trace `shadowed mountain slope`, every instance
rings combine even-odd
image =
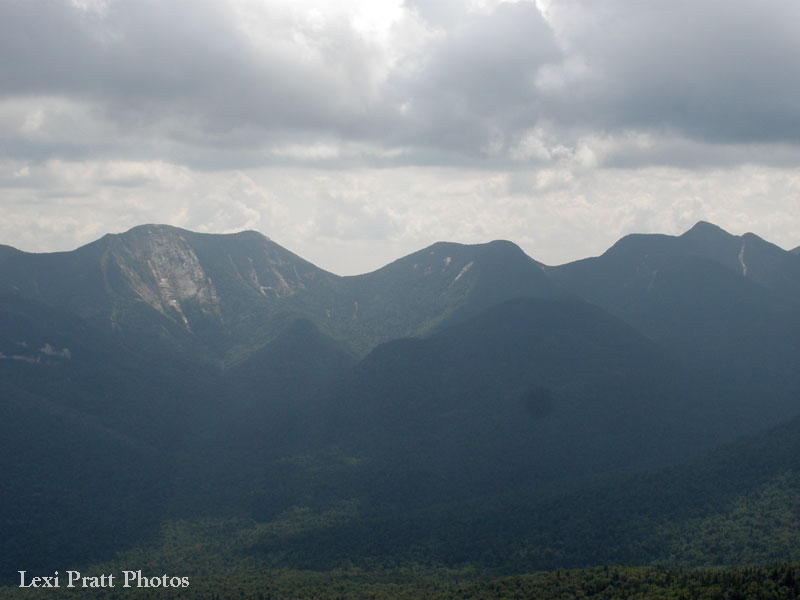
[[[602,482],[540,490],[518,488],[507,493],[441,503],[403,513],[394,506],[313,531],[288,536],[264,535],[254,549],[259,553],[273,553],[287,564],[303,564],[319,568],[333,568],[366,560],[425,561],[452,566],[479,564],[505,574],[608,564],[660,564],[675,567],[760,565],[800,559],[800,501],[800,421],[795,419],[773,429],[733,442],[689,463]]]
[[[550,269],[551,276],[567,289],[618,316],[647,335],[683,356],[688,364],[704,366],[717,378],[735,380],[752,394],[766,398],[761,423],[766,426],[798,412],[796,399],[800,385],[800,258],[750,234],[736,237],[710,224],[701,222],[681,236],[649,235],[627,235],[600,257],[587,259]]]
[[[338,472],[316,471],[316,485],[304,493],[314,497],[365,497],[368,505],[387,503],[413,505],[437,502],[447,498],[479,496],[493,491],[535,487],[554,482],[598,476],[672,462],[751,430],[754,403],[682,367],[680,361],[624,323],[592,305],[575,300],[530,298],[506,301],[424,339],[397,340],[379,346],[317,404],[303,409],[305,418],[298,420],[293,453],[299,456],[314,452],[320,457],[333,449],[350,458],[358,483]],[[287,463],[283,460],[264,480],[286,477]]]

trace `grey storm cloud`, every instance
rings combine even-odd
[[[565,48],[585,64],[585,71],[558,95],[559,107],[551,105],[552,113],[566,123],[577,123],[584,127],[668,129],[692,138],[716,142],[787,141],[795,144],[800,138],[800,106],[795,100],[800,90],[800,4],[789,0],[731,2],[724,0],[687,1],[591,2],[580,1],[552,4],[553,21],[561,24]]]
[[[420,49],[419,68],[409,73],[400,73],[390,82],[395,86],[396,102],[407,108],[403,122],[398,125],[402,141],[411,144],[419,143],[458,152],[484,154],[487,145],[495,141],[505,143],[512,132],[535,124],[544,114],[540,97],[535,88],[536,75],[543,65],[560,62],[562,55],[552,31],[533,3],[500,4],[493,13],[467,15],[450,25],[450,29]]]
[[[792,0],[593,2],[586,0],[545,3],[543,12],[532,2],[502,3],[471,11],[464,2],[408,1],[404,21],[394,23],[384,44],[363,34],[344,13],[323,18],[287,3],[121,1],[91,2],[8,0],[0,3],[0,100],[6,124],[23,119],[25,126],[5,126],[2,151],[6,156],[34,159],[98,156],[153,157],[208,168],[279,163],[337,164],[347,160],[413,165],[489,162],[496,164],[553,159],[556,144],[577,146],[583,136],[626,136],[632,132],[691,140],[700,144],[798,143],[800,127],[800,5]],[[601,160],[626,164],[645,162],[680,164],[682,143],[608,150]],[[535,129],[550,150],[520,155],[519,146]],[[38,115],[31,113],[31,98],[42,104]],[[748,153],[726,152],[731,161]]]
[[[160,136],[181,144],[244,147],[256,145],[267,136],[331,133],[357,136],[369,98],[369,49],[346,23],[334,23],[319,32],[276,7],[260,17],[269,26],[255,41],[239,26],[248,19],[224,4],[211,2],[111,2],[94,10],[59,1],[33,2],[13,0],[0,4],[0,54],[4,73],[1,92],[4,98],[33,96],[64,97],[87,105],[92,118],[106,121],[111,128],[134,138]]]

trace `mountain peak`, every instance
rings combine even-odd
[[[486,244],[487,247],[497,248],[501,248],[518,252],[523,252],[521,248],[516,244],[508,240],[500,239],[491,241]]]
[[[489,242],[472,244],[466,244],[455,242],[439,241],[418,252],[430,251],[429,250],[454,248],[479,250],[482,249],[504,249],[516,252],[523,253],[523,250],[516,244],[507,240],[494,240]]]
[[[410,264],[414,270],[422,269],[422,272],[443,266],[454,268],[457,264],[460,268],[476,260],[505,260],[509,259],[516,262],[540,264],[530,257],[518,246],[512,242],[504,240],[495,240],[490,242],[474,244],[440,241],[399,259],[379,269],[375,273],[391,271],[396,268],[407,268]]]
[[[483,245],[487,252],[497,255],[504,256],[508,256],[523,257],[528,260],[532,260],[538,263],[538,261],[536,261],[526,254],[522,248],[515,243],[507,240],[494,240]]]
[[[186,233],[190,233],[189,231],[175,226],[164,224],[143,224],[131,228],[124,232],[116,235],[126,237],[138,235],[171,234]]]
[[[229,238],[234,237],[242,239],[249,239],[270,240],[270,238],[255,230],[244,230],[232,233],[210,233],[196,232],[172,225],[151,223],[134,226],[123,233],[115,234],[108,234],[103,237],[116,237],[129,238],[139,236],[164,236],[177,235],[200,236],[209,236],[215,238]]]
[[[709,238],[713,237],[720,238],[730,238],[734,236],[720,227],[712,223],[700,220],[693,227],[680,236],[684,238]]]
[[[243,230],[229,235],[236,236],[242,238],[254,238],[272,241],[269,237],[260,232],[256,230],[248,229],[250,230]]]

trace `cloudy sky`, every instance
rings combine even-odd
[[[66,250],[142,223],[167,223],[198,231],[223,232],[255,229],[325,269],[344,275],[367,271],[438,240],[472,243],[510,238],[536,259],[552,265],[599,253],[629,232],[681,233],[700,219],[712,221],[736,234],[752,231],[788,249],[800,245],[800,8],[798,0],[519,0],[0,0],[0,242],[30,251]]]

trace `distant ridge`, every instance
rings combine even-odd
[[[145,224],[118,234],[110,234],[70,252],[36,254],[22,253],[10,247],[0,247],[0,292],[51,307],[60,307],[131,337],[165,338],[175,349],[182,348],[228,362],[237,362],[278,334],[292,319],[305,318],[357,354],[364,354],[377,344],[398,337],[422,335],[455,320],[466,318],[493,304],[519,296],[549,296],[556,288],[543,267],[511,242],[499,241],[474,245],[438,243],[364,275],[342,277],[326,272],[255,231],[226,234],[198,233],[167,225]]]

